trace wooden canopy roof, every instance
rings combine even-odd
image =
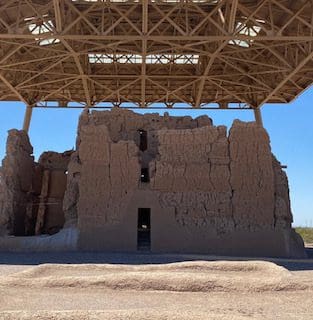
[[[186,0],[139,0],[135,1],[117,0],[75,0],[0,0],[0,101],[21,100],[30,106],[56,104],[61,107],[68,107],[74,103],[81,107],[104,106],[150,107],[156,105],[171,108],[179,107],[183,104],[195,108],[205,108],[214,102],[218,108],[257,108],[268,102],[286,103],[291,101],[313,82],[313,1],[309,0],[200,0],[196,1]]]

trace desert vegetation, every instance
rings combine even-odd
[[[305,243],[313,243],[313,228],[309,227],[297,227],[296,230],[302,237]]]

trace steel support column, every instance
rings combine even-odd
[[[29,130],[32,116],[33,111],[33,107],[28,105],[26,106],[26,110],[24,118],[23,130],[27,132],[28,134]]]
[[[255,108],[254,111],[255,120],[258,125],[263,126],[263,122],[262,118],[261,109],[259,108]]]

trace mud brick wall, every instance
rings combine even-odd
[[[69,227],[78,229],[78,248],[85,250],[134,251],[138,250],[140,212],[148,212],[151,218],[150,243],[152,252],[185,252],[223,254],[262,255],[304,257],[303,242],[291,228],[292,218],[287,177],[278,160],[272,155],[269,137],[265,129],[253,122],[248,123],[235,120],[228,134],[226,126],[214,126],[210,118],[205,115],[197,118],[152,114],[139,115],[129,110],[115,108],[111,111],[83,111],[79,121],[76,150],[63,153],[44,152],[37,163],[34,162],[31,145],[25,131],[10,130],[7,147],[7,154],[0,172],[0,235],[11,234],[15,235],[52,234]]]
[[[140,115],[128,110],[115,108],[111,111],[83,112],[78,126],[77,149],[70,160],[66,192],[63,204],[67,224],[78,224],[80,235],[79,246],[84,249],[135,251],[137,238],[137,214],[140,208],[149,208],[151,212],[151,250],[158,252],[164,251],[237,253],[248,254],[268,254],[269,249],[274,256],[282,252],[285,256],[300,245],[291,228],[292,218],[287,177],[280,164],[271,153],[269,137],[265,129],[253,122],[247,123],[235,120],[228,134],[225,126],[213,126],[211,119],[205,116],[199,118],[162,116],[155,114]],[[142,150],[140,131],[147,132],[146,150]],[[142,168],[150,173],[147,181],[141,180]]]
[[[140,174],[140,170],[138,158],[138,148],[133,141],[120,141],[116,143],[112,142],[106,125],[89,125],[81,127],[80,136],[81,141],[78,153],[81,166],[79,185],[78,220],[79,227],[83,228],[90,227],[96,227],[100,224],[118,224],[121,220],[121,216],[128,199],[132,196],[132,192],[138,187],[138,178]]]
[[[0,235],[10,234],[19,235],[25,235],[25,222],[28,202],[31,201],[30,196],[32,188],[33,173],[35,165],[33,155],[32,157],[33,150],[26,132],[13,129],[9,131],[6,148],[6,155],[2,162],[2,167],[0,173]]]

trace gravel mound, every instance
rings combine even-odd
[[[205,261],[195,261],[169,264],[136,266],[122,265],[69,265],[47,264],[36,267],[4,277],[0,281],[0,286],[13,286],[39,288],[63,288],[67,287],[74,288],[102,288],[114,290],[130,290],[143,291],[148,290],[163,291],[186,292],[252,292],[306,290],[311,284],[293,281],[293,276],[289,271],[271,262],[257,261],[242,262],[226,261],[209,262]]]

